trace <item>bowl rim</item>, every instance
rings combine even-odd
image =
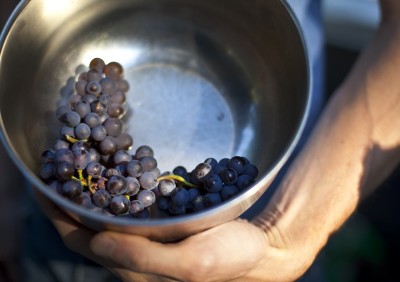
[[[9,156],[31,185],[37,189],[59,207],[78,216],[90,220],[100,222],[104,225],[113,225],[135,227],[167,226],[182,223],[194,221],[212,216],[212,215],[226,211],[232,206],[239,205],[243,200],[252,196],[260,190],[254,187],[266,186],[272,182],[276,175],[287,162],[297,146],[302,135],[309,117],[312,95],[313,76],[311,70],[309,54],[301,26],[293,10],[286,0],[277,0],[282,4],[289,15],[295,28],[297,29],[299,39],[303,49],[306,71],[307,82],[306,87],[307,94],[303,114],[298,126],[294,132],[295,134],[288,146],[277,161],[271,165],[272,169],[265,171],[263,175],[259,175],[257,179],[250,188],[225,202],[206,210],[180,216],[161,218],[139,219],[132,218],[128,220],[124,218],[108,216],[88,210],[57,194],[53,191],[32,171],[25,165],[12,144],[5,129],[1,112],[0,113],[0,139]],[[21,13],[32,0],[21,0],[11,14],[0,33],[0,63],[3,55],[3,49],[10,31],[18,17]],[[250,206],[247,206],[242,212],[246,211]]]

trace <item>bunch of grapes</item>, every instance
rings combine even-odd
[[[236,156],[230,159],[224,158],[219,161],[213,158],[207,158],[204,162],[197,165],[192,171],[188,172],[185,167],[181,166],[175,167],[171,174],[166,174],[158,178],[159,182],[157,187],[159,196],[157,200],[159,209],[168,211],[172,215],[181,215],[203,210],[214,206],[233,197],[250,186],[255,180],[258,175],[258,168],[245,157]]]
[[[74,94],[70,96],[66,104],[57,108],[56,115],[61,124],[60,134],[53,147],[42,152],[41,157],[40,177],[59,194],[84,207],[111,215],[130,215],[137,218],[149,217],[149,208],[155,203],[158,208],[168,211],[170,215],[180,215],[205,209],[213,206],[232,197],[250,186],[258,174],[257,168],[244,157],[237,156],[230,159],[225,158],[218,162],[210,157],[189,172],[182,166],[176,167],[172,172],[160,173],[152,147],[145,145],[138,147],[133,155],[129,152],[133,145],[133,138],[125,131],[123,119],[126,113],[125,102],[129,84],[124,78],[124,69],[117,61],[106,64],[101,58],[94,58],[89,65],[89,70],[81,73],[76,81]]]

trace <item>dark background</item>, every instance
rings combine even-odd
[[[332,236],[326,247],[322,250],[320,258],[325,278],[324,280],[328,282],[400,281],[397,269],[398,256],[400,252],[400,209],[398,205],[400,198],[400,169],[397,169],[389,179],[373,194],[361,204],[359,208],[338,232]],[[22,189],[17,189],[21,183],[21,176],[7,156],[4,149],[0,146],[0,242],[0,282],[14,282],[19,281],[19,258],[20,232],[19,225],[22,220],[17,208],[22,205],[21,200],[23,195],[20,195]],[[356,59],[359,53],[348,49],[326,45],[326,88],[327,98],[342,81]],[[16,4],[17,0],[0,0],[0,27],[2,27]],[[7,183],[13,183],[12,188]]]

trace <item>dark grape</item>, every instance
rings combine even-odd
[[[142,188],[150,190],[155,188],[156,186],[157,188],[157,179],[155,175],[151,172],[145,172],[139,177],[139,181]]]
[[[221,193],[208,193],[204,195],[204,197],[203,201],[204,207],[208,208],[216,205],[222,202],[222,200],[220,194]]]
[[[238,188],[234,185],[225,185],[220,192],[220,194],[222,201],[225,201],[229,199],[235,195],[239,193],[239,192]]]
[[[137,197],[137,201],[138,200],[142,203],[145,208],[151,206],[156,200],[155,194],[150,190],[142,190],[138,193]]]
[[[100,119],[99,115],[93,112],[89,112],[84,118],[84,123],[85,123],[91,128],[92,128],[100,124]]]
[[[132,196],[136,195],[139,192],[140,188],[140,184],[137,178],[129,176],[125,178],[126,180],[127,186],[127,190],[125,193],[125,195]]]
[[[110,204],[112,198],[110,193],[107,190],[103,189],[99,189],[93,194],[92,199],[93,203],[97,206],[103,208],[108,207]]]
[[[230,168],[227,168],[223,170],[219,173],[219,175],[224,183],[225,184],[229,185],[231,184],[235,184],[237,180],[238,176],[236,171],[234,169]]]
[[[118,147],[118,143],[115,137],[111,136],[107,136],[102,140],[100,141],[99,146],[99,150],[101,154],[106,155],[111,155],[115,153],[116,152]]]
[[[131,176],[136,178],[142,175],[144,171],[143,168],[142,163],[138,160],[132,160],[128,162],[127,167],[127,173]]]
[[[159,182],[157,187],[159,192],[162,196],[170,196],[173,191],[176,187],[176,184],[174,180],[170,179],[164,179]]]
[[[56,164],[54,163],[49,162],[47,163],[43,163],[40,168],[40,177],[44,180],[48,180],[56,176]]]
[[[157,161],[154,157],[150,156],[146,156],[139,159],[140,163],[141,161],[142,167],[144,172],[150,172],[157,168]]]
[[[108,135],[116,137],[121,134],[123,125],[122,126],[122,121],[116,118],[108,118],[103,122],[103,126],[106,128],[107,132]]]
[[[154,153],[153,149],[149,146],[145,145],[141,145],[143,146],[138,147],[135,154],[136,159],[141,159],[141,158],[149,156],[154,157]]]
[[[189,195],[188,191],[184,188],[177,187],[177,188],[172,191],[171,196],[171,201],[176,205],[183,205],[183,206],[187,204],[189,200]]]
[[[87,166],[86,167],[86,173],[91,176],[97,178],[101,176],[103,170],[103,166],[100,163],[96,162],[89,162]]]
[[[207,176],[204,180],[204,188],[209,192],[218,192],[222,190],[224,183],[218,175],[214,174]]]
[[[112,175],[107,182],[106,187],[107,190],[113,195],[121,195],[127,192],[127,185],[125,177],[124,177],[120,175]]]
[[[242,191],[247,188],[254,182],[254,178],[248,175],[240,175],[237,180],[236,183],[237,188],[241,191]]]
[[[73,199],[78,196],[83,192],[83,188],[80,182],[76,180],[69,180],[64,183],[62,187],[62,194],[70,199]]]
[[[231,168],[236,171],[239,176],[243,171],[244,171],[246,163],[244,159],[243,158],[239,156],[234,156],[236,157],[231,158],[228,164],[228,167]]]
[[[141,201],[137,200],[134,200],[130,202],[129,213],[132,214],[136,214],[144,210],[145,207],[144,206]]]
[[[114,196],[111,201],[109,206],[112,213],[116,215],[120,215],[124,214],[128,212],[130,207],[130,202],[125,196],[121,195],[116,195],[118,196]]]
[[[89,64],[89,68],[92,69],[96,70],[98,73],[102,73],[104,69],[105,65],[105,63],[103,59],[99,58],[95,58],[91,60]]]
[[[91,112],[91,110],[90,106],[87,102],[83,101],[82,101],[75,103],[73,106],[73,110],[77,113],[78,113],[81,119],[85,117],[85,116]]]

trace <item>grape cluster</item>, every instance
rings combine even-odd
[[[225,158],[218,161],[210,157],[189,172],[182,166],[178,166],[171,172],[160,173],[153,149],[147,145],[140,145],[133,154],[129,153],[133,145],[133,138],[125,131],[123,119],[126,113],[125,102],[129,84],[124,78],[124,69],[117,61],[106,64],[101,58],[94,58],[89,65],[89,70],[80,73],[75,84],[75,91],[69,98],[66,104],[59,106],[56,111],[57,118],[62,123],[59,136],[52,147],[42,152],[41,159],[40,176],[53,190],[77,204],[93,210],[97,210],[105,214],[122,216],[129,215],[138,218],[148,217],[152,206],[166,211],[171,215],[181,215],[209,208],[227,200],[250,186],[258,175],[258,168],[244,157],[236,156],[230,159]]]
[[[233,197],[250,186],[255,180],[258,175],[258,168],[245,157],[237,156],[230,159],[224,158],[219,161],[213,158],[207,158],[204,162],[197,165],[192,171],[188,172],[185,167],[181,166],[175,167],[171,174],[166,173],[159,178],[159,182],[157,187],[159,196],[157,200],[158,206],[161,210],[166,210],[172,215],[180,215],[200,211],[214,206]]]

